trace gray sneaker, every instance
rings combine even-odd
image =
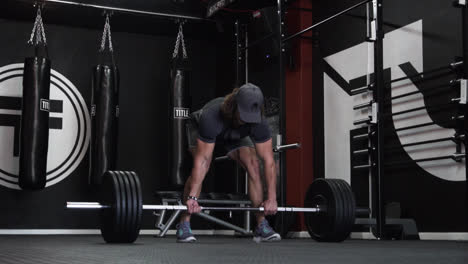
[[[281,240],[281,236],[272,229],[266,219],[264,219],[256,229],[255,231],[253,240],[258,243],[263,242],[268,242],[279,241]]]
[[[190,222],[184,222],[182,223],[177,225],[176,228],[176,232],[177,242],[182,243],[186,243],[195,242],[196,240],[197,239],[193,236],[192,231],[190,227]]]

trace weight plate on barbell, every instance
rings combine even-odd
[[[132,235],[132,229],[134,224],[135,212],[136,208],[135,202],[133,181],[129,175],[126,171],[121,171],[120,173],[125,176],[126,183],[128,184],[127,193],[128,201],[127,206],[128,204],[127,224],[126,235],[126,243],[132,243],[130,242]]]
[[[339,221],[340,224],[338,225],[339,229],[335,234],[335,241],[342,241],[348,238],[350,232],[348,232],[349,226],[350,208],[352,207],[350,203],[350,198],[349,200],[348,194],[345,189],[342,189],[341,186],[344,181],[340,179],[334,179],[335,189],[341,198],[339,200],[341,204],[342,211],[341,212],[341,217]]]
[[[346,204],[344,195],[340,190],[339,183],[340,179],[332,179],[331,183],[331,187],[332,187],[337,198],[336,201],[337,202],[336,209],[337,211],[336,216],[336,225],[334,230],[333,231],[333,235],[331,235],[332,239],[331,240],[335,242],[340,242],[346,239],[347,237],[345,230],[346,224],[346,220],[345,216],[348,209],[348,205]]]
[[[118,207],[120,211],[119,218],[118,223],[119,221],[119,225],[115,227],[115,231],[116,241],[113,243],[120,243],[122,239],[122,231],[125,219],[124,215],[125,215],[126,208],[123,205],[124,201],[122,200],[126,199],[124,190],[122,192],[122,187],[121,180],[118,174],[114,171],[109,171],[109,172],[115,180],[117,184],[116,186],[116,190],[120,195],[120,202],[118,206]]]
[[[125,192],[125,199],[121,199],[124,205],[125,210],[125,214],[123,214],[124,220],[122,225],[121,240],[122,243],[128,243],[129,238],[129,234],[131,222],[132,212],[132,199],[130,181],[129,183],[128,177],[124,172],[120,171],[116,172],[120,179],[123,192]]]
[[[140,181],[137,174],[133,171],[129,173],[132,175],[135,183],[136,197],[137,204],[136,219],[136,223],[133,228],[135,240],[138,236],[140,232],[141,227],[141,223],[143,212],[143,196]]]
[[[339,191],[338,184],[336,183],[336,179],[316,179],[310,186],[306,194],[305,202],[305,207],[315,207],[317,206],[326,208],[326,210],[322,212],[312,213],[305,213],[305,218],[306,226],[311,237],[320,242],[340,242],[348,236],[344,232],[346,223],[344,203],[347,203]]]
[[[125,241],[125,232],[127,221],[127,215],[128,211],[127,202],[128,202],[126,189],[125,188],[125,184],[123,181],[123,179],[118,172],[115,171],[113,172],[116,178],[119,183],[120,192],[121,196],[120,203],[121,208],[122,208],[120,216],[121,218],[118,235],[119,237],[119,243],[124,243]]]
[[[138,237],[141,225],[142,209],[142,193],[137,175],[133,172],[113,171],[107,171],[104,176],[101,194],[101,200],[102,204],[111,206],[102,210],[101,217],[101,233],[104,239],[108,243],[133,243]]]
[[[121,194],[119,190],[118,182],[113,173],[105,172],[103,176],[103,179],[100,191],[100,200],[102,204],[110,206],[102,210],[101,209],[100,220],[100,224],[101,234],[104,240],[108,243],[114,243],[118,242],[118,227],[122,224],[120,223],[121,217],[121,205],[120,207],[121,199]]]
[[[132,243],[136,240],[139,234],[140,223],[137,221],[141,220],[142,208],[142,198],[140,194],[141,192],[137,183],[135,177],[137,177],[135,173],[126,171],[127,172],[123,172],[127,175],[130,185],[131,189],[131,199],[132,205],[131,203],[132,210],[129,229],[128,234],[128,238],[127,242]]]
[[[351,232],[354,224],[355,222],[356,212],[356,208],[354,195],[351,187],[346,181],[342,180],[338,180],[337,182],[344,199],[344,200],[347,210],[344,215],[344,219],[345,225],[343,225],[344,229],[343,230],[343,234],[345,237],[344,236],[343,240],[347,238]]]

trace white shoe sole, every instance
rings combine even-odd
[[[177,239],[177,242],[180,243],[192,243],[196,241],[196,238],[192,236],[190,237],[188,237],[184,239]]]
[[[253,241],[257,243],[266,242],[272,242],[279,241],[281,240],[281,236],[277,233],[265,238],[260,236],[256,237],[253,238]]]

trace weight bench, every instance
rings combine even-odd
[[[251,202],[246,194],[239,194],[201,193],[197,202],[201,205],[230,205],[242,207],[247,207],[251,205]],[[157,216],[155,227],[160,230],[158,237],[164,237],[182,211],[183,210],[174,210],[167,220],[165,222],[166,214],[166,210],[159,210],[152,213]],[[238,232],[244,235],[250,235],[250,220],[247,216],[244,224],[244,228],[234,225],[211,215],[209,211],[202,211],[196,215],[206,220],[220,225]],[[161,204],[166,205],[182,205],[182,192],[170,191],[159,191],[155,193],[156,198],[161,201]],[[245,211],[246,215],[249,211]]]

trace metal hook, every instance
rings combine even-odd
[[[45,5],[45,1],[43,0],[36,0],[35,2],[34,0],[33,7],[36,7],[40,9],[43,9]]]
[[[183,26],[187,21],[187,19],[177,18],[173,20],[175,21],[174,22],[177,24],[179,24]]]
[[[103,10],[103,11],[102,15],[110,18],[111,17],[113,16],[114,12],[113,10]]]

